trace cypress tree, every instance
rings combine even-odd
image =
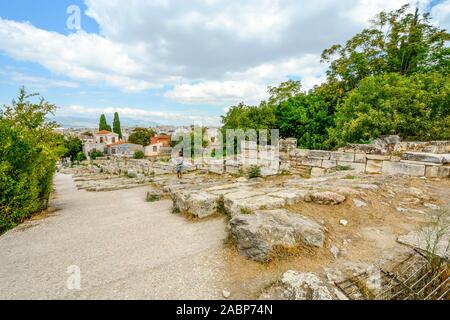
[[[119,116],[117,112],[116,111],[114,115],[113,128],[113,132],[119,135],[119,139],[122,140],[122,135],[120,121]]]
[[[104,114],[103,113],[100,117],[99,126],[99,131],[106,130],[111,131],[110,128],[110,126],[108,126],[106,118]]]

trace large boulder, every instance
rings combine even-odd
[[[233,217],[229,224],[230,231],[240,254],[250,259],[261,262],[268,260],[272,257],[274,247],[279,246],[287,248],[298,247],[305,245],[317,247],[323,247],[325,236],[324,228],[317,223],[301,215],[290,213],[283,209],[275,210],[259,210],[252,214],[240,214]]]
[[[216,213],[218,208],[218,203],[220,196],[205,192],[205,191],[192,190],[188,191],[184,190],[185,191],[177,191],[170,193],[173,201],[173,205],[174,211],[183,213],[190,214],[199,218],[203,218],[212,215]]]
[[[330,291],[328,287],[324,283],[315,273],[305,273],[289,270],[280,277],[279,281],[265,291],[260,297],[260,299],[283,300],[330,300],[337,299]]]

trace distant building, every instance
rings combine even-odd
[[[136,151],[140,151],[144,152],[144,150],[143,146],[136,144],[126,142],[118,141],[120,142],[113,143],[106,146],[106,154],[112,156],[116,155],[119,156],[124,156],[133,157]]]
[[[168,135],[159,135],[152,137],[150,141],[150,145],[162,144],[162,147],[170,147],[170,143],[171,137]]]
[[[103,153],[107,153],[107,145],[112,144],[119,142],[119,135],[115,133],[105,130],[100,131],[96,131],[93,136],[92,140],[86,141],[83,146],[83,150],[84,154],[88,157],[91,152],[95,150]]]

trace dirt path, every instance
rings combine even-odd
[[[34,219],[0,237],[0,299],[66,299],[77,298],[100,299],[206,299],[221,298],[224,288],[225,270],[223,242],[225,235],[225,221],[220,218],[198,223],[189,222],[182,217],[171,214],[171,201],[145,203],[146,188],[97,193],[77,191],[70,175],[58,174],[55,180],[56,193],[51,205],[55,210],[43,219]],[[68,277],[67,268],[72,265],[79,266],[81,273],[81,290],[68,290],[66,284]]]

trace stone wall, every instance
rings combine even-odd
[[[401,174],[420,177],[441,178],[448,178],[450,174],[450,153],[442,153],[450,148],[450,141],[428,142],[400,142],[390,143],[385,141],[394,141],[397,139],[389,138],[391,139],[384,138],[368,145],[361,145],[351,144],[337,151],[327,151],[299,149],[293,146],[292,141],[282,142],[280,149],[284,151],[281,157],[281,167],[292,172],[300,169],[309,168],[312,176],[319,176],[337,170],[346,170],[350,169],[357,173],[376,174],[386,174],[390,175]],[[440,151],[441,153],[422,152],[425,151]],[[409,151],[410,148],[415,151]],[[418,153],[416,150],[422,150]]]

